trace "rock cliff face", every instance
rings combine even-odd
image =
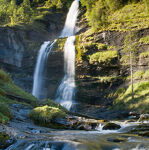
[[[76,98],[78,101],[86,104],[106,106],[108,105],[112,105],[113,101],[113,95],[117,90],[117,89],[121,87],[126,88],[130,85],[130,79],[126,78],[130,75],[129,61],[123,57],[129,56],[129,53],[124,52],[123,47],[125,38],[128,33],[127,32],[109,31],[104,31],[102,32],[96,33],[89,35],[85,33],[81,33],[77,38],[76,47],[77,51],[76,74],[77,89]],[[134,73],[140,70],[145,71],[149,69],[148,60],[148,54],[145,58],[141,53],[148,52],[149,50],[149,44],[140,43],[139,41],[142,37],[146,37],[149,33],[149,29],[143,29],[136,32],[136,36],[138,44],[138,51],[135,57],[136,57],[133,65],[133,69]],[[117,52],[116,57],[112,54]],[[134,82],[138,82],[138,79],[135,79]],[[125,63],[121,60],[125,59]]]
[[[79,30],[77,34],[76,47],[76,83],[77,87],[76,96],[76,101],[86,104],[93,105],[107,106],[113,104],[113,96],[112,94],[116,92],[118,88],[122,87],[127,88],[131,81],[126,79],[130,75],[128,62],[124,57],[129,55],[123,51],[124,42],[127,32],[112,31],[108,31],[98,32],[91,34],[87,34],[89,28],[87,24],[87,20],[83,17],[84,13],[82,13],[79,18],[80,22],[78,22]],[[41,31],[33,30],[30,28],[23,28],[17,27],[13,28],[7,27],[0,28],[0,66],[9,72],[14,80],[16,84],[17,84],[24,89],[30,93],[32,89],[33,78],[33,74],[36,62],[37,57],[37,53],[40,47],[43,42],[49,40],[53,40],[59,35],[64,23],[59,23],[64,21],[63,17],[59,13],[57,17],[57,22],[52,22],[52,18],[50,18],[51,23],[46,23],[47,25],[46,31]],[[44,78],[44,87],[42,92],[50,98],[54,99],[56,92],[56,90],[62,79],[64,74],[63,67],[64,62],[63,57],[63,48],[65,39],[59,39],[57,42],[48,59],[47,65],[45,70],[46,74]],[[143,29],[136,32],[137,40],[139,44],[139,48],[133,67],[136,73],[139,69],[144,71],[149,70],[149,63],[148,59],[149,55],[140,55],[149,51],[149,45],[144,43],[139,43],[140,38],[147,36],[149,33],[149,29]],[[139,80],[136,78],[135,82]],[[59,21],[60,16],[61,20]]]
[[[41,44],[45,41],[51,41],[55,39],[59,35],[61,30],[62,30],[64,22],[64,14],[59,13],[51,16],[45,20],[44,25],[46,26],[45,30],[40,29],[27,26],[19,27],[21,26],[9,27],[1,27],[0,30],[0,67],[10,73],[13,79],[17,85],[29,92],[31,92],[32,88],[33,80],[33,75],[37,57],[38,50],[40,49]],[[57,55],[52,55],[53,59],[57,60]],[[60,68],[63,68],[63,63],[59,63],[62,65]]]

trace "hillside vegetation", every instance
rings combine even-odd
[[[130,29],[134,29],[132,30],[138,29],[145,28],[149,26],[149,1],[147,0],[81,0],[82,5],[85,6],[86,10],[86,16],[89,22],[89,25],[92,27],[93,31],[104,30],[118,30],[125,31]]]
[[[30,105],[28,106],[32,107],[36,106],[37,102],[37,99],[35,97],[28,93],[22,90],[22,89],[15,85],[11,79],[8,74],[7,74],[2,70],[0,70],[0,123],[7,123],[9,120],[13,118],[12,112],[11,112],[10,108],[12,104],[19,103],[26,105]]]
[[[71,4],[72,0],[32,0],[33,1],[27,0],[0,0],[0,25],[3,26],[9,25],[10,26],[26,24],[33,24],[40,25],[40,21],[43,22],[46,18],[46,17],[51,15],[54,13],[58,12],[62,12],[67,11]]]

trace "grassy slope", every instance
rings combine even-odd
[[[37,99],[35,97],[28,93],[24,91],[20,88],[14,84],[10,77],[2,70],[0,70],[0,123],[7,123],[13,116],[9,108],[11,105],[12,104],[17,103],[21,103],[26,105],[35,106],[37,101]],[[9,95],[12,95],[14,97],[18,97],[22,99],[22,101],[21,101],[16,98],[9,98],[8,94]]]

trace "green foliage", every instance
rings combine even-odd
[[[89,60],[90,64],[93,64],[97,62],[100,63],[106,64],[106,65],[110,64],[113,59],[118,59],[119,56],[118,51],[106,51],[102,52],[98,52],[92,55],[91,55]]]
[[[66,109],[59,104],[54,102],[55,101],[48,99],[46,99],[42,101],[38,104],[41,106],[49,105],[47,106],[49,106],[58,108],[66,112],[67,112],[67,109]]]
[[[148,109],[149,105],[149,81],[140,81],[142,82],[135,83],[134,86],[134,99],[132,99],[131,94],[131,84],[128,88],[124,94],[119,97],[115,99],[114,104],[114,108],[119,110],[123,108],[123,109],[130,110],[136,110],[141,113],[148,113],[149,111]]]
[[[57,118],[61,118],[65,117],[66,113],[62,110],[59,108],[46,105],[45,106],[39,107],[36,108],[29,113],[29,117],[34,120],[35,123],[45,126],[51,127],[52,123],[52,120]]]
[[[12,82],[12,81],[8,74],[6,73],[1,69],[0,70],[0,80],[2,80],[6,82]]]
[[[108,46],[102,43],[98,43],[97,48],[98,46],[99,51],[100,49],[103,50],[107,50],[108,47],[106,47]],[[110,49],[109,48],[109,50],[110,50]]]
[[[72,1],[73,0],[31,0],[33,1],[27,0],[23,0],[23,2],[14,0],[0,0],[0,25],[4,25],[8,24],[12,26],[16,25],[17,24],[32,24],[37,16],[44,15],[45,15],[49,13],[49,11],[54,10],[55,12],[60,9],[64,11],[68,10]],[[45,9],[48,9],[47,13],[45,14]],[[42,10],[38,8],[43,8],[43,10],[41,11]],[[17,2],[17,4],[15,3]]]
[[[120,88],[115,92],[114,96],[119,97],[120,97],[125,93],[125,89],[124,88]]]
[[[140,54],[141,59],[142,58],[148,58],[149,56],[149,51],[146,52]]]
[[[147,36],[142,38],[138,41],[141,43],[145,44],[149,44],[149,36]]]
[[[147,70],[144,74],[143,78],[145,79],[149,79],[149,70]]]
[[[12,112],[11,111],[5,103],[0,103],[0,113],[1,113],[5,116],[11,119],[12,118],[13,118]]]
[[[133,74],[133,78],[137,80],[138,80],[142,79],[144,75],[144,71],[140,70],[141,71],[138,71]]]
[[[0,123],[5,124],[7,124],[9,122],[9,118],[5,116],[1,113],[0,114]]]

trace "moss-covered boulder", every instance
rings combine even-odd
[[[54,120],[58,118],[64,118],[66,116],[66,112],[63,110],[57,107],[56,107],[45,105],[46,106],[37,107],[30,112],[29,115],[30,118],[34,120],[33,121],[37,124],[48,127],[56,128],[60,128],[55,124]]]
[[[103,128],[103,130],[117,130],[121,128],[121,126],[117,124],[113,123],[107,123]]]

